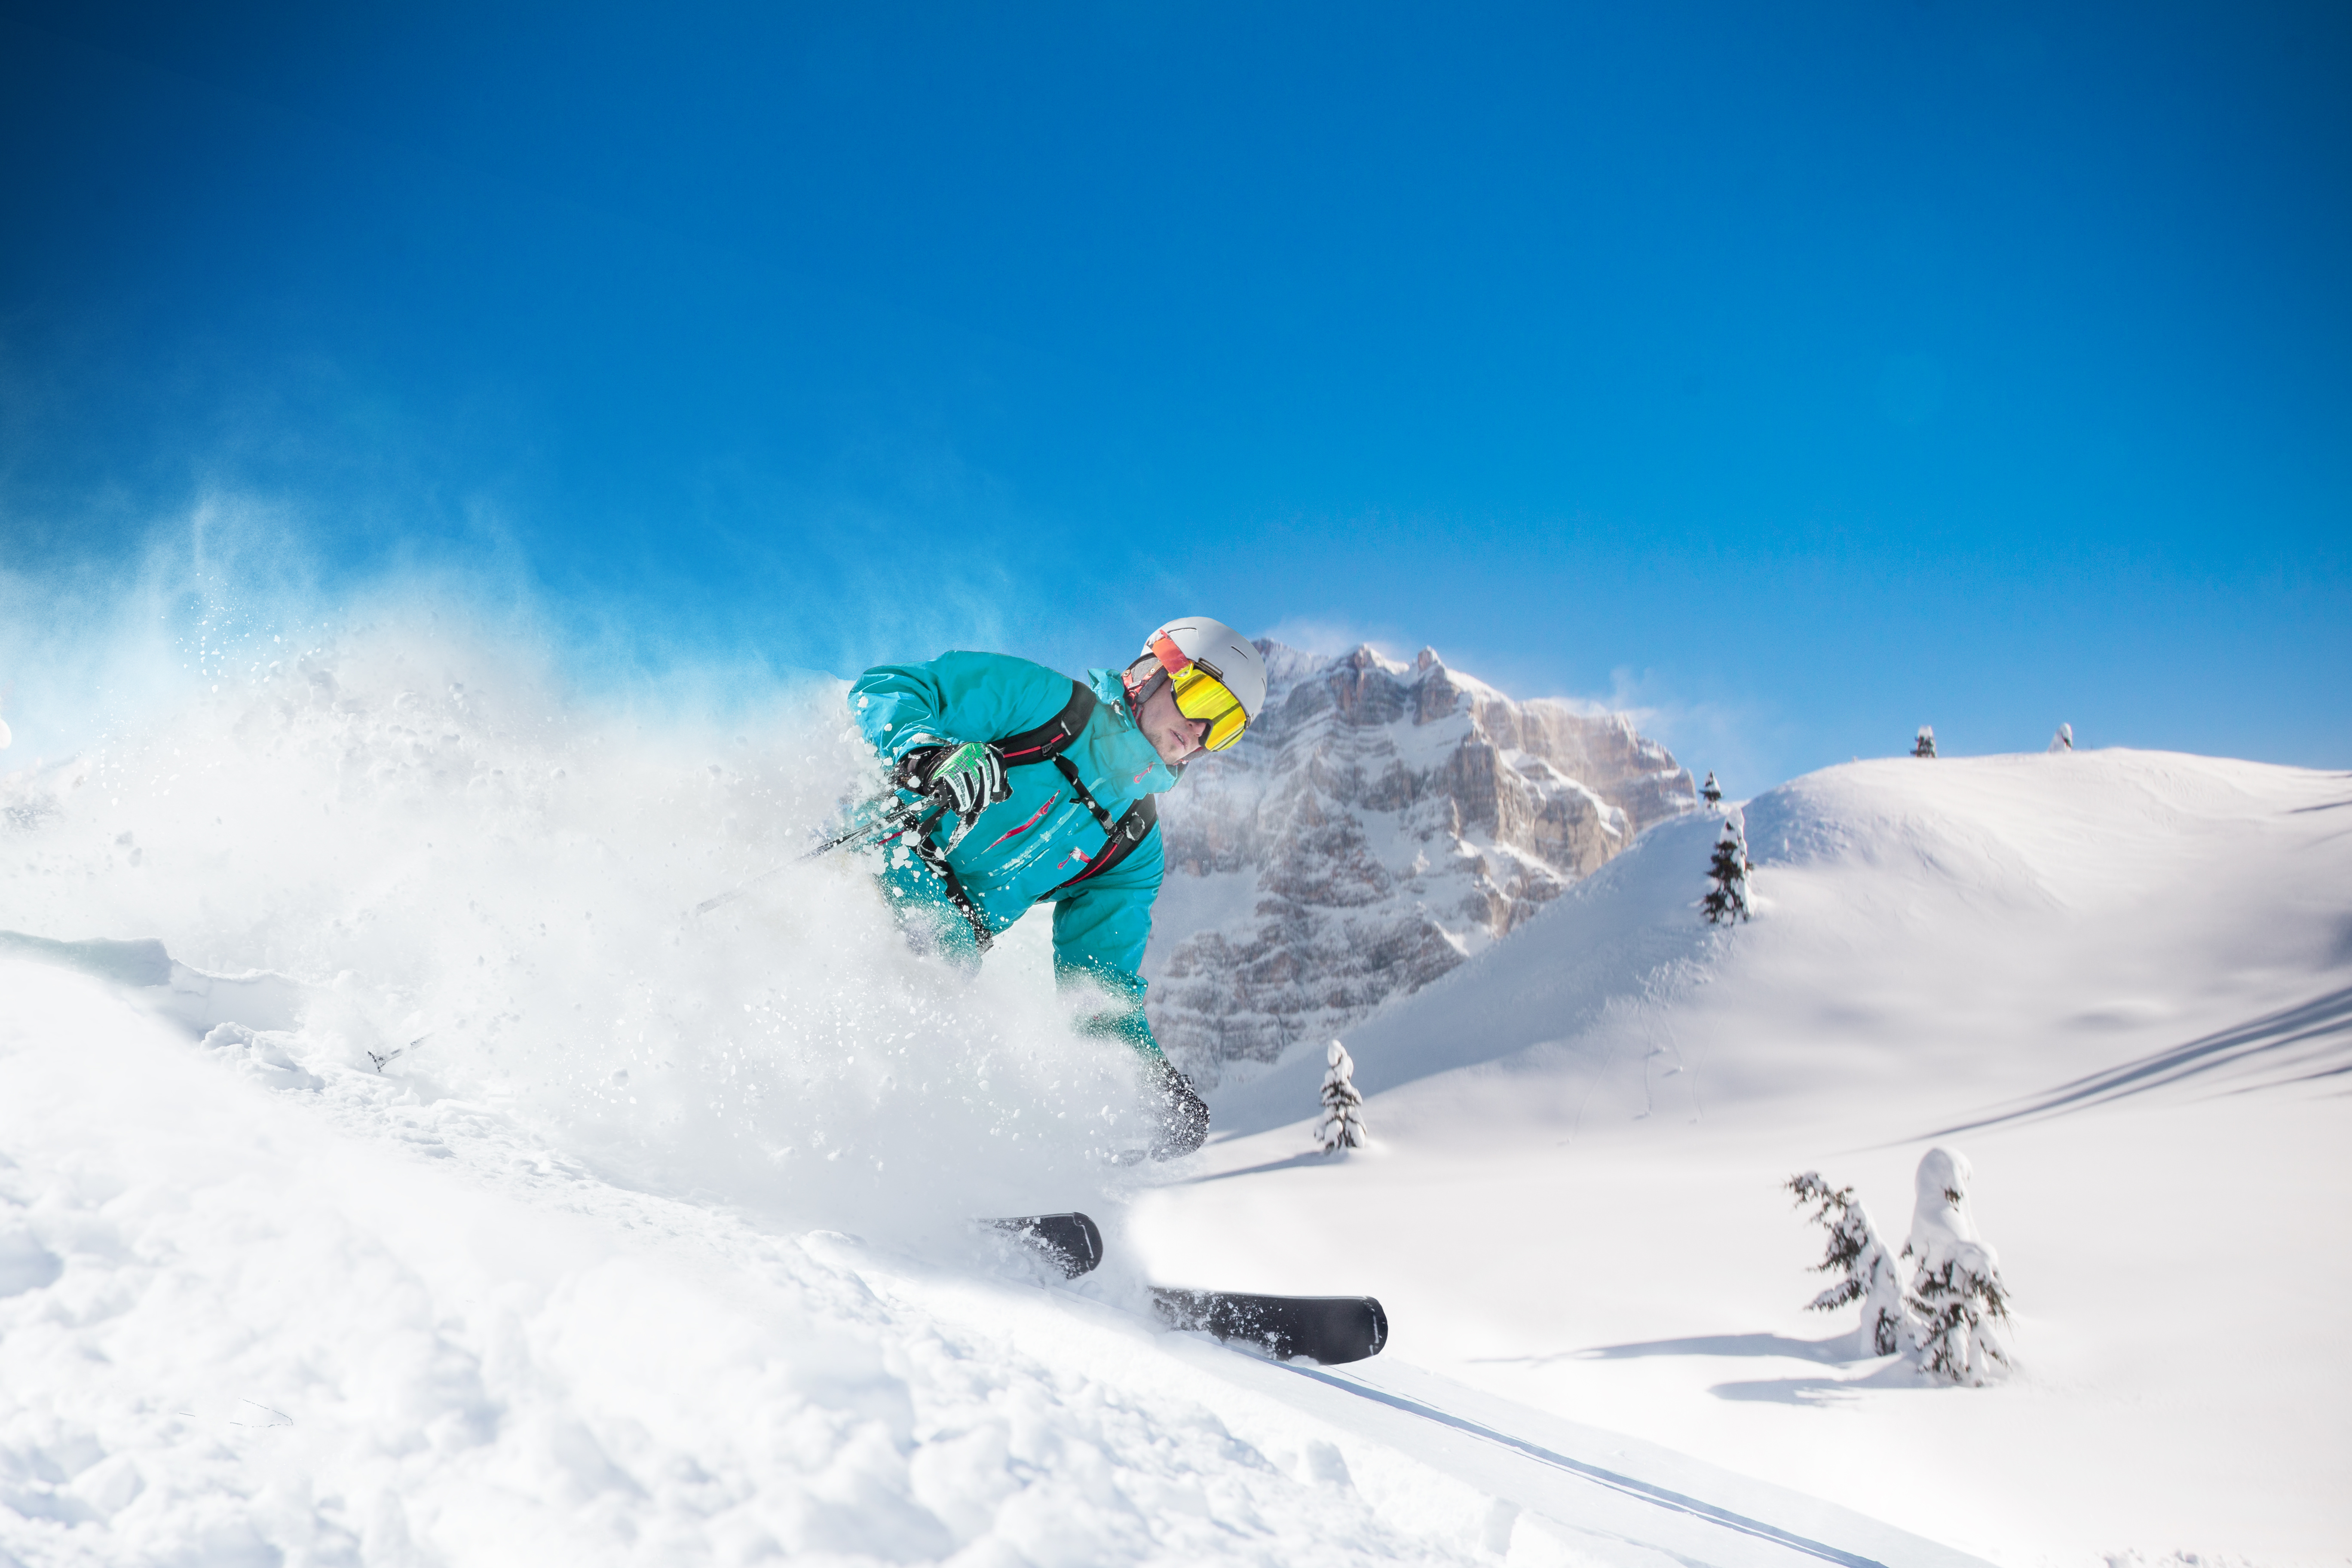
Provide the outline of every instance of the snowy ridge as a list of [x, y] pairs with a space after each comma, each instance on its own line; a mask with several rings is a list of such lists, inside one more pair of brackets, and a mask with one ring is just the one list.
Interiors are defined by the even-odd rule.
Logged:
[[[1737, 973], [1807, 1012], [1810, 1045], [1744, 1093], [1803, 1094], [1853, 1050], [1885, 1058], [1899, 1040], [1906, 1067], [1929, 1048], [1965, 1073], [1919, 1076], [1924, 1093], [1991, 1080], [2095, 1097], [2095, 1087], [2025, 1079], [2053, 1058], [1973, 1049], [1985, 1030], [2016, 1028], [2009, 1011], [2056, 998], [2068, 1013], [2048, 1023], [2078, 1047], [2159, 1040], [2179, 1055], [2170, 1074], [2154, 1070], [2113, 1081], [2151, 1089], [2185, 1071], [2257, 1071], [2258, 1058], [2239, 1047], [2273, 1038], [2304, 1050], [2279, 1064], [2281, 1073], [2326, 1069], [2344, 1040], [2339, 987], [2314, 981], [2352, 958], [2352, 919], [2325, 893], [2300, 891], [2294, 858], [2329, 854], [2330, 776], [2208, 759], [2109, 752], [1853, 764], [1799, 779], [1741, 807], [1767, 917], [1735, 931], [1715, 931], [1690, 917], [1719, 819], [1706, 813], [1667, 825], [1557, 902], [1515, 939], [1349, 1034], [1368, 1091], [1574, 1039], [1613, 1008], [1680, 995]], [[1219, 1100], [1221, 1126], [1293, 1119], [1320, 1055], [1303, 1051], [1276, 1072]], [[2214, 1021], [2214, 1038], [2177, 1043], [2182, 1018]], [[2138, 862], [2150, 887], [2114, 868]], [[1956, 958], [1952, 940], [1964, 934], [1977, 949]], [[2139, 1058], [2097, 1070], [2137, 1073]]]

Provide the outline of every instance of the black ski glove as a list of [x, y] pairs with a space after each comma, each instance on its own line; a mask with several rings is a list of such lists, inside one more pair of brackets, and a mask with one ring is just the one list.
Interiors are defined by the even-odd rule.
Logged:
[[1164, 1160], [1189, 1154], [1202, 1146], [1210, 1126], [1210, 1110], [1193, 1090], [1191, 1080], [1162, 1059], [1150, 1064], [1151, 1087], [1157, 1098], [1157, 1130], [1150, 1153], [1152, 1160]]
[[1009, 798], [1011, 792], [1000, 752], [983, 742], [958, 745], [917, 748], [901, 758], [893, 777], [897, 785], [943, 803], [968, 824], [988, 806]]

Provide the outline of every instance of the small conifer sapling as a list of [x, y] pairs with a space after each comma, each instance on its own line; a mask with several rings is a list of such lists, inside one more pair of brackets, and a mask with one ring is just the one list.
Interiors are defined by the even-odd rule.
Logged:
[[1856, 1338], [1856, 1352], [1862, 1355], [1890, 1355], [1914, 1348], [1917, 1328], [1908, 1310], [1898, 1259], [1879, 1239], [1866, 1209], [1854, 1198], [1852, 1186], [1832, 1189], [1817, 1173], [1807, 1172], [1785, 1183], [1800, 1207], [1812, 1206], [1814, 1219], [1830, 1232], [1825, 1256], [1813, 1270], [1836, 1275], [1835, 1282], [1809, 1303], [1809, 1310], [1832, 1311], [1858, 1301], [1864, 1308]]
[[2061, 722], [2046, 750], [2052, 753], [2072, 752], [2074, 747], [2074, 740], [2070, 722]]
[[1906, 1302], [1918, 1321], [1917, 1362], [1930, 1376], [1946, 1383], [1980, 1385], [2008, 1371], [2012, 1362], [2001, 1329], [2009, 1321], [2007, 1288], [1999, 1275], [1997, 1255], [1979, 1236], [1966, 1202], [1973, 1171], [1964, 1154], [1936, 1147], [1924, 1156], [1915, 1178], [1916, 1208], [1903, 1256], [1917, 1259]]
[[1712, 924], [1727, 924], [1751, 918], [1748, 875], [1753, 867], [1748, 857], [1744, 837], [1736, 820], [1727, 819], [1713, 851], [1709, 870], [1712, 885], [1699, 904], [1706, 920]]
[[1723, 793], [1711, 769], [1707, 773], [1700, 791], [1701, 796], [1710, 808], [1717, 806], [1723, 797]]
[[1367, 1142], [1367, 1131], [1362, 1113], [1362, 1097], [1352, 1083], [1353, 1060], [1340, 1041], [1333, 1039], [1327, 1051], [1327, 1073], [1321, 1088], [1322, 1118], [1314, 1132], [1325, 1153], [1359, 1148]]
[[1919, 727], [1912, 756], [1931, 759], [1937, 755], [1934, 732], [1931, 725], [1923, 725]]

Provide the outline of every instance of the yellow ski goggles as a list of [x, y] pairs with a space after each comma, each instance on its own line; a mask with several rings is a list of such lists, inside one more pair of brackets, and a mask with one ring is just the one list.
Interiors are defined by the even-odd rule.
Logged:
[[1167, 674], [1179, 712], [1190, 720], [1210, 721], [1202, 744], [1206, 751], [1222, 751], [1238, 740], [1248, 723], [1248, 716], [1240, 702], [1212, 667], [1189, 658], [1164, 634], [1154, 638], [1150, 648]]

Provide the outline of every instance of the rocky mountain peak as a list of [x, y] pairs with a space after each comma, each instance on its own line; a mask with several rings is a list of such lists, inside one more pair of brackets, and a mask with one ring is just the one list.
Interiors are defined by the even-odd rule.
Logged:
[[1365, 644], [1329, 658], [1260, 640], [1270, 674], [1267, 710], [1237, 747], [1191, 764], [1183, 785], [1160, 802], [1169, 871], [1146, 963], [1155, 1029], [1189, 1068], [1213, 1079], [1236, 1064], [1269, 1060], [1293, 1038], [1340, 1030], [1392, 995], [1412, 991], [1507, 931], [1622, 848], [1648, 824], [1696, 806], [1691, 776], [1622, 714], [1592, 714], [1555, 700], [1517, 700], [1446, 666], [1433, 647], [1402, 663]]
[[[1473, 695], [1496, 696], [1489, 688], [1450, 672], [1433, 648], [1424, 647], [1410, 664], [1391, 659], [1366, 643], [1332, 660], [1313, 662], [1295, 671], [1280, 693], [1269, 690], [1269, 714], [1303, 701], [1307, 706], [1286, 717], [1295, 721], [1311, 718], [1327, 701], [1346, 723], [1360, 726], [1384, 724], [1405, 719], [1421, 725], [1451, 716]], [[1261, 643], [1262, 649], [1280, 647]]]

